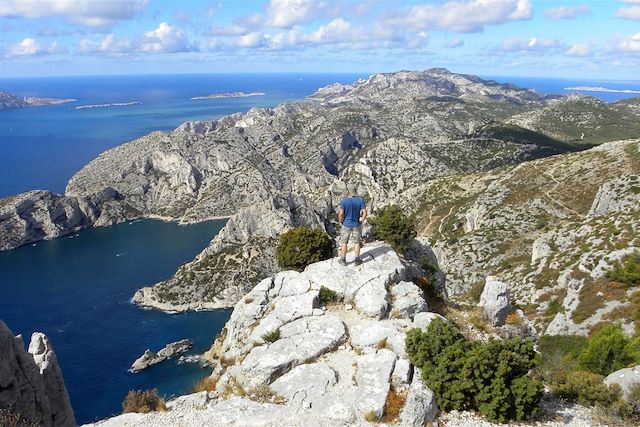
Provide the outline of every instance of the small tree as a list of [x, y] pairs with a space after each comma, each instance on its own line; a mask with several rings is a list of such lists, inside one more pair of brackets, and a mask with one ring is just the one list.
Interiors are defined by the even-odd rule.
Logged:
[[638, 351], [638, 341], [632, 341], [624, 335], [624, 332], [619, 324], [610, 324], [605, 326], [594, 334], [589, 341], [587, 349], [580, 355], [579, 362], [580, 367], [586, 370], [605, 376], [619, 369], [627, 367], [631, 364], [640, 362]]
[[383, 240], [391, 245], [397, 252], [404, 252], [408, 245], [417, 235], [415, 228], [413, 219], [405, 215], [399, 206], [395, 205], [388, 205], [376, 211], [373, 217], [369, 221], [372, 227], [372, 233], [374, 238]]
[[333, 256], [333, 240], [322, 230], [303, 227], [296, 227], [283, 234], [276, 249], [276, 258], [280, 268], [301, 271], [307, 266], [312, 263], [328, 259]]

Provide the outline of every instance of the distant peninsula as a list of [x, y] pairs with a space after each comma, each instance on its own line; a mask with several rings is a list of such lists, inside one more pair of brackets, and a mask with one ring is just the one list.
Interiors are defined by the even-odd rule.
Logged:
[[216, 99], [229, 98], [252, 97], [250, 96], [262, 96], [267, 95], [263, 92], [252, 92], [248, 93], [242, 92], [225, 92], [223, 93], [214, 93], [209, 95], [203, 96], [196, 96], [189, 99], [193, 100]]
[[564, 90], [583, 91], [598, 92], [619, 93], [636, 94], [640, 94], [640, 90], [624, 89], [613, 89], [602, 87], [580, 86], [574, 87], [568, 87]]
[[84, 105], [73, 107], [77, 110], [83, 109], [102, 108], [118, 106], [127, 106], [140, 105], [143, 103], [139, 101], [133, 101], [131, 102], [122, 102], [112, 103], [102, 104]]
[[25, 97], [21, 97], [14, 94], [4, 92], [0, 92], [0, 110], [30, 107], [38, 106], [55, 105], [77, 101], [75, 99], [65, 99], [47, 98]]

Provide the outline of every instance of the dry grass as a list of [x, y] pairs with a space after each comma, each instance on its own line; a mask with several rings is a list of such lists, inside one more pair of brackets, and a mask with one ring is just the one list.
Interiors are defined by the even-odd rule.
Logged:
[[379, 421], [377, 413], [374, 411], [372, 410], [364, 414], [364, 417], [365, 421], [373, 423]]
[[376, 347], [378, 350], [382, 349], [389, 348], [389, 346], [386, 338], [381, 339], [376, 345]]
[[165, 400], [159, 397], [157, 389], [144, 391], [134, 390], [129, 391], [122, 404], [123, 413], [129, 413], [133, 412], [138, 413], [146, 413], [160, 411], [167, 411]]
[[5, 409], [0, 409], [0, 426], [5, 427], [36, 427], [40, 425], [39, 423], [33, 422], [24, 418], [8, 409], [4, 408]]
[[215, 391], [217, 383], [217, 381], [209, 376], [206, 376], [194, 384], [192, 388], [192, 393], [196, 393], [204, 391]]
[[387, 396], [384, 409], [383, 416], [381, 421], [387, 423], [392, 423], [398, 420], [401, 411], [405, 404], [406, 400], [406, 392], [398, 392], [395, 388], [391, 388]]
[[572, 320], [577, 323], [581, 323], [596, 313], [598, 309], [604, 307], [606, 302], [614, 300], [621, 301], [625, 299], [626, 295], [626, 286], [617, 282], [613, 282], [605, 279], [601, 279], [594, 282], [588, 281], [584, 284], [579, 293], [579, 298], [580, 302], [572, 314]]

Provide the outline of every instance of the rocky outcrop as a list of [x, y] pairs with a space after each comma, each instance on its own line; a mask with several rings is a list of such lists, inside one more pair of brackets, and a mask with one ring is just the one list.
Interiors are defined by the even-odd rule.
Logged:
[[618, 384], [621, 388], [623, 397], [626, 398], [628, 397], [632, 389], [640, 384], [640, 364], [632, 368], [624, 368], [616, 371], [610, 374], [605, 378], [605, 382], [607, 385]]
[[0, 200], [0, 251], [13, 249], [22, 245], [45, 239], [49, 239], [66, 235], [90, 226], [106, 226], [138, 217], [140, 213], [122, 201], [122, 197], [113, 188], [107, 187], [91, 195], [80, 197], [68, 197], [42, 190], [31, 191]]
[[6, 409], [21, 418], [27, 423], [36, 423], [43, 426], [75, 426], [75, 419], [57, 360], [48, 339], [44, 334], [36, 332], [32, 335], [28, 351], [25, 351], [21, 336], [14, 337], [12, 333], [0, 319], [0, 408]]
[[156, 353], [148, 349], [147, 349], [142, 356], [136, 359], [129, 370], [129, 372], [136, 373], [141, 371], [151, 366], [162, 362], [178, 354], [183, 353], [190, 349], [193, 343], [188, 339], [182, 340], [170, 343]]
[[414, 213], [419, 235], [430, 240], [440, 268], [447, 276], [447, 289], [452, 299], [467, 298], [468, 291], [475, 288], [489, 275], [509, 284], [511, 302], [525, 308], [526, 316], [534, 322], [537, 330], [550, 334], [587, 334], [599, 323], [616, 317], [629, 332], [634, 329], [633, 316], [623, 315], [634, 311], [629, 297], [640, 290], [635, 285], [623, 292], [610, 292], [607, 275], [623, 257], [640, 250], [640, 139], [607, 142], [589, 150], [525, 162], [517, 166], [469, 176], [440, 178], [427, 183], [416, 202], [407, 202], [410, 211]]
[[483, 291], [480, 297], [479, 305], [483, 308], [485, 316], [490, 324], [494, 326], [501, 326], [505, 324], [506, 317], [513, 309], [510, 303], [509, 290], [507, 284], [498, 280], [497, 278], [489, 276], [487, 277]]
[[[298, 424], [328, 426], [365, 425], [365, 416], [381, 418], [391, 389], [407, 395], [407, 403], [401, 416], [404, 425], [421, 425], [436, 418], [437, 410], [433, 393], [425, 387], [407, 359], [404, 347], [405, 333], [428, 307], [424, 295], [411, 285], [408, 269], [395, 252], [387, 245], [377, 243], [364, 247], [361, 266], [353, 266], [353, 254], [347, 254], [348, 266], [342, 266], [334, 259], [312, 264], [302, 272], [286, 271], [262, 280], [237, 303], [231, 316], [208, 356], [214, 363], [213, 378], [217, 390], [204, 398], [199, 395], [183, 398], [201, 402], [200, 407], [187, 410], [180, 408], [181, 400], [169, 403], [170, 410], [167, 414], [125, 415], [108, 420], [102, 425], [142, 424], [167, 425], [171, 422], [190, 426], [207, 415], [222, 425], [289, 425], [293, 419]], [[359, 298], [376, 302], [380, 293], [379, 301], [402, 302], [393, 317], [387, 309], [372, 317], [370, 305], [356, 305]], [[319, 289], [323, 286], [335, 291], [339, 302], [326, 304], [319, 299]], [[250, 418], [258, 409], [264, 412], [258, 418]], [[229, 411], [218, 418], [221, 407]], [[400, 297], [396, 300], [391, 296], [392, 292]]]
[[48, 98], [26, 97], [20, 97], [10, 93], [0, 92], [0, 111], [8, 109], [21, 108], [36, 106], [57, 105], [76, 101], [76, 99], [64, 99]]

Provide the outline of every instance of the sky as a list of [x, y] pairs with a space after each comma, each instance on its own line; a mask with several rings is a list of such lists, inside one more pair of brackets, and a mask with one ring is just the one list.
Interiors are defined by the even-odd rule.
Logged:
[[640, 80], [640, 0], [430, 0], [232, 0], [224, 1], [190, 0], [0, 0], [0, 77], [125, 74], [259, 72], [386, 72], [404, 69], [420, 70], [435, 67], [444, 67], [456, 72], [495, 76], [553, 77], [614, 80]]

